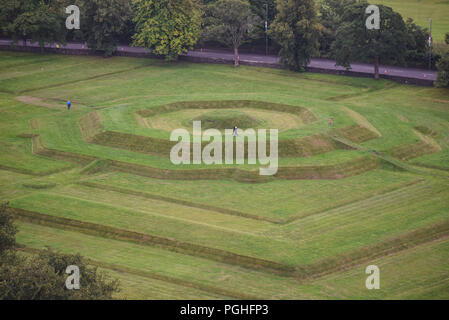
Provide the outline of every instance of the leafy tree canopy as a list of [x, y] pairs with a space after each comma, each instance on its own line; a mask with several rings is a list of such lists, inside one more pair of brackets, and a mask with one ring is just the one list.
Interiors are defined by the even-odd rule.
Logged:
[[405, 58], [407, 65], [414, 66], [418, 66], [423, 67], [427, 65], [428, 47], [428, 40], [429, 34], [426, 28], [422, 28], [414, 23], [413, 19], [409, 18], [406, 22], [407, 33], [406, 54]]
[[333, 53], [338, 65], [350, 68], [350, 61], [364, 61], [369, 60], [374, 62], [375, 78], [379, 79], [379, 62], [386, 63], [404, 64], [407, 51], [407, 28], [400, 14], [396, 13], [389, 7], [379, 5], [380, 17], [380, 29], [374, 29], [368, 30], [366, 27], [366, 21], [369, 15], [365, 13], [368, 3], [363, 1], [345, 5], [344, 12], [341, 16], [341, 20], [336, 33], [336, 39], [332, 46]]
[[119, 40], [126, 31], [129, 22], [132, 18], [132, 13], [129, 0], [81, 0], [80, 5], [81, 27], [88, 46], [95, 51], [103, 52], [106, 57], [112, 55], [115, 51]]
[[0, 0], [0, 27], [4, 35], [11, 36], [14, 41], [29, 39], [33, 42], [37, 42], [42, 47], [47, 43], [65, 43], [67, 31], [65, 24], [65, 8], [61, 0]]
[[200, 2], [196, 0], [133, 0], [135, 11], [135, 15], [134, 20], [136, 24], [136, 32], [133, 37], [133, 46], [140, 46], [152, 49], [152, 53], [165, 56], [167, 60], [176, 60], [180, 54], [184, 53], [193, 48], [200, 36], [203, 11]]
[[249, 2], [244, 0], [219, 0], [207, 5], [205, 23], [203, 34], [205, 41], [214, 40], [226, 45], [234, 50], [234, 65], [239, 67], [239, 57], [238, 50], [241, 45], [248, 41], [257, 37], [256, 28], [261, 22], [260, 18], [252, 12]]
[[[120, 290], [118, 281], [109, 279], [105, 274], [98, 271], [96, 267], [89, 265], [87, 261], [79, 255], [63, 254], [57, 253], [48, 249], [41, 251], [36, 255], [26, 257], [17, 254], [15, 243], [16, 228], [13, 224], [13, 216], [7, 211], [7, 207], [4, 203], [0, 208], [0, 300], [38, 300], [43, 299], [47, 300], [90, 299], [112, 299], [112, 295]], [[65, 273], [66, 268], [71, 265], [78, 266], [80, 273], [80, 289], [69, 290], [65, 287], [66, 280], [69, 275]]]
[[436, 82], [436, 86], [438, 87], [449, 88], [449, 51], [443, 55], [437, 63], [436, 65], [438, 70], [438, 74]]
[[272, 26], [270, 33], [281, 47], [280, 54], [282, 63], [291, 70], [300, 71], [304, 70], [311, 58], [318, 51], [319, 26], [317, 22], [317, 16], [314, 0], [277, 0], [277, 9], [278, 13]]

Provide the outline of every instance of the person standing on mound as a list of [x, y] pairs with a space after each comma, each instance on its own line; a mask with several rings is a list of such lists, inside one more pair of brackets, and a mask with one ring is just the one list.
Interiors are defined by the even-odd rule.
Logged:
[[237, 129], [237, 126], [234, 126], [233, 130], [233, 134], [231, 135], [236, 136], [238, 136], [237, 131], [238, 127]]
[[330, 117], [329, 122], [329, 127], [333, 127], [333, 117]]
[[67, 102], [67, 107], [69, 111], [71, 107], [71, 102], [69, 99]]

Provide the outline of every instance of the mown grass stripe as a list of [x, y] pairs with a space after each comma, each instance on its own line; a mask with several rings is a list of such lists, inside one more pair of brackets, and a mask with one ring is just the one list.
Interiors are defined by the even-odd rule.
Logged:
[[[332, 231], [343, 227], [347, 227], [363, 217], [363, 221], [368, 221], [369, 219], [378, 218], [384, 214], [388, 214], [394, 210], [402, 208], [412, 203], [416, 203], [439, 192], [442, 192], [442, 189], [428, 189], [426, 184], [419, 184], [407, 192], [401, 189], [389, 194], [389, 198], [384, 198], [381, 196], [377, 196], [372, 199], [368, 199], [358, 204], [360, 205], [353, 205], [328, 211], [319, 216], [317, 216], [301, 221], [301, 226], [306, 230], [308, 234], [317, 235], [328, 230], [328, 226], [332, 226]], [[402, 195], [398, 193], [398, 191], [402, 192]]]
[[[402, 190], [408, 190], [408, 187], [414, 186], [425, 181], [422, 179], [416, 179], [386, 190], [380, 193], [373, 194], [355, 199], [350, 199], [345, 202], [329, 208], [312, 211], [305, 214], [300, 214], [284, 219], [277, 219], [250, 214], [234, 210], [188, 201], [140, 191], [107, 185], [86, 181], [77, 182], [76, 184], [88, 187], [130, 195], [151, 199], [163, 201], [176, 204], [230, 215], [243, 217], [250, 219], [269, 222], [275, 224], [283, 225], [292, 223], [296, 221], [301, 220], [314, 215], [317, 215], [343, 208], [348, 211], [351, 206], [358, 206], [361, 201], [363, 202], [377, 199], [378, 197], [397, 196], [397, 191]], [[381, 198], [383, 202], [386, 198]]]
[[142, 192], [134, 190], [117, 187], [95, 183], [87, 181], [79, 182], [77, 184], [93, 188], [116, 192], [124, 194], [130, 195], [172, 203], [189, 207], [201, 209], [215, 212], [229, 215], [238, 216], [250, 219], [266, 221], [271, 223], [280, 224], [284, 222], [280, 219], [276, 219], [245, 213], [239, 211], [223, 208], [188, 201], [179, 199], [166, 197], [146, 192]]
[[158, 246], [176, 252], [209, 259], [228, 264], [237, 265], [248, 268], [285, 276], [291, 276], [295, 269], [294, 267], [279, 263], [253, 257], [245, 256], [218, 249], [202, 246], [180, 241], [175, 239], [160, 237], [102, 225], [65, 218], [52, 216], [41, 213], [11, 207], [8, 210], [22, 221], [64, 229], [72, 230], [91, 235], [95, 235], [113, 239], [128, 241], [145, 245]]
[[355, 266], [371, 260], [412, 248], [428, 242], [444, 238], [449, 237], [449, 219], [442, 222], [438, 223], [399, 235], [372, 245], [354, 250], [348, 253], [338, 255], [320, 260], [311, 264], [297, 267], [297, 277], [304, 280], [311, 280], [333, 273], [347, 270]]
[[388, 154], [394, 152], [398, 152], [398, 149], [406, 150], [406, 152], [409, 152], [409, 147], [412, 146], [416, 147], [418, 144], [422, 146], [426, 149], [426, 155], [430, 148], [432, 151], [428, 153], [432, 153], [439, 152], [433, 146], [429, 145], [424, 142], [420, 141], [414, 144], [410, 145], [403, 145], [396, 148], [391, 149], [386, 153], [366, 148], [353, 142], [346, 138], [338, 135], [335, 135], [330, 138], [341, 143], [360, 151], [364, 152], [369, 153], [386, 163], [390, 165], [399, 170], [403, 170], [422, 175], [429, 175], [437, 177], [449, 178], [446, 174], [441, 174], [441, 171], [437, 170], [427, 171], [422, 170], [400, 160]]
[[117, 240], [134, 242], [138, 244], [162, 247], [179, 253], [191, 255], [216, 261], [248, 268], [283, 276], [294, 277], [300, 280], [307, 281], [333, 273], [343, 271], [365, 262], [415, 247], [422, 244], [449, 236], [449, 219], [445, 221], [411, 231], [382, 241], [378, 243], [335, 256], [323, 259], [309, 264], [292, 267], [256, 258], [238, 255], [221, 250], [184, 243], [177, 240], [152, 236], [115, 228], [64, 218], [60, 218], [16, 208], [7, 209], [21, 221], [63, 229]]
[[[261, 300], [262, 298], [247, 294], [230, 290], [186, 280], [148, 271], [138, 269], [91, 259], [86, 259], [89, 264], [101, 268], [120, 272], [161, 281], [184, 287], [191, 288], [207, 292], [241, 300]], [[26, 246], [20, 245], [19, 251], [20, 250], [28, 253], [37, 254], [43, 250], [32, 248]]]
[[77, 83], [93, 80], [101, 78], [119, 74], [124, 73], [135, 70], [136, 70], [148, 67], [144, 65], [145, 66], [137, 66], [133, 68], [111, 72], [95, 75], [93, 76], [80, 79], [60, 82], [55, 84], [48, 85], [35, 88], [30, 88], [28, 89], [11, 92], [12, 93], [16, 95], [22, 95], [23, 93], [27, 93], [35, 91], [40, 91], [46, 89], [54, 88]]
[[8, 171], [26, 175], [41, 177], [51, 175], [57, 173], [58, 173], [69, 170], [73, 168], [72, 166], [67, 166], [60, 168], [48, 170], [47, 171], [37, 172], [31, 170], [19, 168], [16, 168], [8, 166], [2, 165], [0, 163], [0, 170]]
[[[344, 214], [337, 213], [339, 214], [326, 220], [325, 224], [319, 224], [319, 221], [315, 221], [315, 226], [307, 228], [307, 234], [313, 234], [307, 241], [313, 241], [313, 239], [323, 232], [326, 232], [340, 230], [359, 224], [361, 218], [365, 224], [369, 222], [369, 221], [376, 220], [386, 215], [391, 215], [392, 211], [398, 210], [410, 203], [410, 198], [402, 199], [397, 202], [390, 202], [388, 203], [370, 207], [366, 209], [352, 210]], [[386, 226], [395, 221], [394, 217], [389, 221], [383, 221], [382, 223], [378, 223], [379, 229], [384, 225]]]
[[358, 206], [361, 201], [366, 201], [383, 195], [385, 196], [396, 191], [404, 189], [408, 187], [413, 186], [424, 181], [423, 179], [416, 179], [405, 183], [382, 191], [382, 192], [371, 194], [367, 196], [363, 196], [355, 199], [353, 198], [334, 206], [324, 209], [320, 209], [309, 212], [305, 214], [301, 214], [289, 217], [283, 221], [283, 224], [287, 224], [292, 223], [296, 221], [304, 219], [311, 216], [322, 214], [341, 208], [346, 208], [349, 206]]

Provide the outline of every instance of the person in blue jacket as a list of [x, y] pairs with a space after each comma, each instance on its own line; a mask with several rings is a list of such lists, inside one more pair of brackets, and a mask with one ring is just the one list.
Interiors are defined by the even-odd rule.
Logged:
[[71, 102], [69, 99], [67, 102], [67, 107], [69, 111], [71, 107]]

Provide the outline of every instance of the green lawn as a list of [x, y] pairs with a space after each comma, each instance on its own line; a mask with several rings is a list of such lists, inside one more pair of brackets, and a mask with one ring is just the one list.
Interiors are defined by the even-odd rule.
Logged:
[[433, 0], [377, 0], [372, 4], [382, 4], [391, 7], [402, 15], [404, 19], [413, 18], [417, 24], [428, 29], [430, 29], [429, 19], [432, 18], [432, 33], [433, 39], [440, 42], [444, 41], [445, 33], [449, 32], [449, 17], [447, 13], [449, 10], [449, 1]]
[[[123, 283], [120, 298], [171, 299], [346, 299], [448, 298], [447, 243], [449, 212], [449, 90], [402, 85], [388, 81], [247, 67], [165, 62], [151, 59], [80, 57], [0, 52], [0, 198], [17, 211], [18, 243], [38, 250], [48, 246], [63, 252], [80, 253]], [[235, 175], [219, 176], [227, 168], [254, 170], [260, 165], [173, 165], [168, 156], [135, 151], [122, 140], [120, 148], [82, 138], [83, 119], [95, 111], [101, 120], [86, 129], [94, 135], [104, 131], [128, 136], [131, 142], [144, 138], [167, 139], [175, 126], [187, 127], [196, 117], [227, 125], [242, 113], [256, 125], [280, 126], [280, 142], [301, 141], [291, 148], [317, 147], [319, 151], [301, 156], [280, 157], [280, 169], [334, 171], [333, 179], [321, 179], [315, 175], [292, 179], [274, 177], [264, 180], [238, 180]], [[289, 105], [293, 113], [242, 107], [222, 112], [187, 109], [151, 117], [144, 126], [135, 112], [184, 101], [221, 101], [249, 100]], [[381, 290], [373, 292], [364, 288], [364, 267], [377, 263], [381, 269]], [[306, 108], [315, 119], [307, 122], [293, 114]], [[369, 166], [364, 159], [369, 156], [379, 162], [377, 166]], [[181, 181], [176, 174], [184, 170], [191, 176]], [[389, 158], [398, 150], [405, 155], [405, 159]], [[336, 126], [330, 130], [327, 123], [332, 115]], [[72, 100], [72, 110], [66, 111], [66, 99]], [[203, 176], [204, 170], [212, 168], [216, 173]], [[158, 172], [158, 178], [148, 176], [147, 172]]]
[[[350, 270], [305, 283], [301, 283], [291, 279], [262, 273], [228, 265], [169, 252], [155, 248], [143, 247], [124, 242], [107, 240], [97, 237], [83, 235], [73, 232], [34, 225], [20, 223], [19, 241], [31, 248], [41, 248], [49, 243], [53, 249], [64, 253], [79, 252], [84, 256], [95, 261], [101, 261], [109, 267], [104, 269], [107, 273], [120, 280], [122, 289], [119, 298], [139, 299], [176, 299], [180, 298], [205, 299], [226, 299], [239, 298], [239, 293], [244, 293], [255, 298], [270, 299], [447, 299], [448, 285], [447, 264], [449, 243], [447, 239], [425, 245], [421, 247], [371, 261], [380, 268], [380, 290], [367, 290], [364, 285], [366, 277], [365, 272], [366, 265], [358, 266]], [[191, 288], [192, 284], [200, 284], [208, 286], [202, 290]], [[156, 280], [168, 276], [173, 282]], [[110, 268], [116, 268], [114, 273]]]

